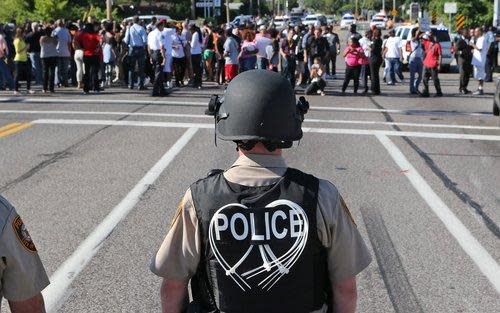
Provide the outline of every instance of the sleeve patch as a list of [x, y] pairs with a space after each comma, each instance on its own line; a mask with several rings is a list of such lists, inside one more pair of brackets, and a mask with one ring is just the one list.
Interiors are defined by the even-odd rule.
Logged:
[[31, 252], [37, 252], [37, 250], [33, 241], [29, 233], [20, 216], [18, 214], [14, 219], [12, 223], [12, 226], [15, 233], [22, 246], [26, 249]]

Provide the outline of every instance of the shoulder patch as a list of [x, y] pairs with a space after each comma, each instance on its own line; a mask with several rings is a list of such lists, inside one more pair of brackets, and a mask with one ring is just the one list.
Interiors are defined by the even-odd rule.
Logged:
[[12, 226], [15, 233], [22, 246], [26, 249], [31, 252], [37, 252], [37, 250], [33, 241], [29, 233], [20, 216], [18, 214], [14, 219], [12, 223]]

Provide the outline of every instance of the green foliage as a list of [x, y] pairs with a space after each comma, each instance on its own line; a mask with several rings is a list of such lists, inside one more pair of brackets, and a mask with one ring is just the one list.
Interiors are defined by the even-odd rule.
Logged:
[[30, 3], [24, 0], [0, 0], [0, 22], [5, 22], [9, 21], [13, 19], [22, 21], [29, 17], [29, 13]]
[[66, 16], [68, 14], [67, 10], [68, 0], [64, 0], [60, 1], [56, 0], [34, 0], [35, 11], [33, 12], [33, 16], [37, 19], [46, 20], [55, 19]]
[[[464, 14], [466, 18], [465, 25], [466, 27], [486, 25], [492, 23], [493, 15], [493, 0], [454, 0], [458, 6], [458, 13]], [[444, 13], [444, 2], [450, 2], [450, 0], [434, 0], [429, 2], [429, 11], [434, 11], [438, 13], [439, 19], [440, 21], [447, 22], [449, 18], [448, 14]]]

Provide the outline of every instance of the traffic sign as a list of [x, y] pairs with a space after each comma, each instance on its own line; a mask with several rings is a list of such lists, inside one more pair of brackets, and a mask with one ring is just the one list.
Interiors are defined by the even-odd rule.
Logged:
[[432, 11], [431, 16], [431, 22], [434, 24], [438, 23], [437, 22], [437, 13], [436, 11]]
[[398, 12], [396, 8], [393, 8], [391, 12], [392, 16], [397, 16]]
[[450, 14], [454, 14], [457, 13], [457, 3], [455, 2], [448, 2], [444, 3], [444, 13]]
[[418, 3], [411, 3], [410, 6], [410, 19], [414, 21], [418, 19], [420, 10], [420, 4]]
[[198, 8], [202, 8], [213, 7], [214, 5], [212, 1], [213, 0], [203, 0], [199, 2], [196, 2], [196, 7]]
[[457, 14], [455, 18], [455, 29], [458, 30], [464, 27], [465, 23], [465, 19], [466, 21], [464, 14]]

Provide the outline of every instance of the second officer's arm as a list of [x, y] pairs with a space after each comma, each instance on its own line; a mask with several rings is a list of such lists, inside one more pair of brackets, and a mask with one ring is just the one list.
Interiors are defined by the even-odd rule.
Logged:
[[178, 313], [182, 311], [187, 301], [187, 287], [189, 279], [193, 276], [197, 269], [200, 258], [200, 244], [198, 222], [193, 204], [190, 190], [188, 190], [179, 205], [176, 215], [173, 220], [171, 228], [158, 251], [151, 261], [150, 268], [153, 273], [163, 278], [160, 293], [163, 313]]

